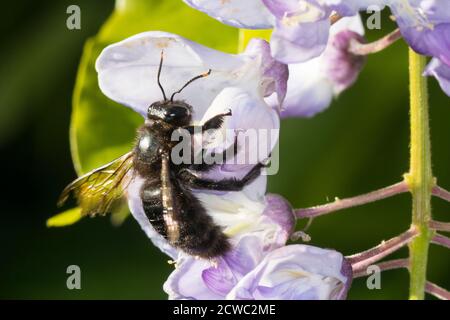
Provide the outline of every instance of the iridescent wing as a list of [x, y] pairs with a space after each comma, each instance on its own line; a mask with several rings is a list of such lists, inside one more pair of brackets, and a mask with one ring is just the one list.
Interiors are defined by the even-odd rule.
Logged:
[[125, 190], [132, 179], [133, 173], [132, 167], [133, 165], [133, 153], [129, 152], [113, 161], [80, 177], [67, 186], [63, 191], [58, 201], [58, 206], [62, 206], [71, 194], [76, 198], [83, 216], [87, 215], [94, 216], [98, 214], [103, 215], [110, 212], [122, 197]]

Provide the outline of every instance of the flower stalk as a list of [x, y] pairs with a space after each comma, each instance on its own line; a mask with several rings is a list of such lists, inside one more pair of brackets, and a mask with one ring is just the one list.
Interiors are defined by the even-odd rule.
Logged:
[[405, 177], [408, 183], [412, 197], [412, 226], [418, 230], [419, 234], [410, 244], [410, 299], [415, 300], [420, 300], [424, 299], [429, 243], [433, 236], [433, 232], [428, 225], [431, 220], [431, 196], [435, 181], [432, 175], [431, 162], [431, 144], [430, 139], [427, 82], [425, 77], [422, 76], [426, 61], [425, 57], [420, 55], [409, 49], [410, 105], [410, 171]]
[[434, 186], [432, 190], [432, 194], [437, 197], [447, 201], [450, 202], [450, 192], [446, 190], [439, 186]]
[[383, 242], [379, 245], [362, 252], [347, 257], [347, 259], [352, 265], [353, 270], [357, 272], [366, 268], [370, 265], [382, 259], [392, 253], [403, 247], [407, 244], [413, 241], [413, 240], [418, 234], [418, 232], [414, 226], [408, 230], [400, 235]]
[[443, 288], [431, 282], [427, 281], [426, 284], [425, 288], [426, 292], [434, 296], [439, 299], [444, 300], [450, 300], [450, 292]]
[[433, 243], [444, 247], [450, 249], [450, 238], [447, 237], [440, 234], [435, 234], [431, 241]]
[[401, 34], [398, 28], [397, 29], [388, 34], [382, 38], [370, 43], [361, 43], [355, 40], [352, 41], [350, 45], [348, 50], [352, 53], [356, 55], [361, 55], [365, 56], [365, 55], [377, 53], [385, 49], [394, 43], [401, 38]]
[[436, 220], [431, 220], [429, 224], [430, 228], [435, 229], [433, 230], [439, 231], [450, 232], [450, 223], [446, 222], [434, 221]]
[[[378, 268], [382, 271], [386, 271], [396, 269], [404, 268], [408, 268], [409, 264], [409, 259], [407, 258], [403, 258], [405, 259], [398, 259], [385, 261], [377, 264]], [[356, 278], [364, 277], [368, 275], [367, 272], [367, 266], [366, 268], [362, 268], [356, 269], [353, 270], [353, 277]]]
[[336, 198], [334, 202], [322, 205], [307, 208], [295, 209], [295, 216], [298, 218], [308, 218], [320, 216], [329, 213], [353, 207], [362, 205], [380, 200], [391, 197], [395, 195], [403, 193], [408, 191], [408, 187], [407, 182], [403, 181], [384, 188], [365, 194], [349, 198], [344, 199], [340, 199]]

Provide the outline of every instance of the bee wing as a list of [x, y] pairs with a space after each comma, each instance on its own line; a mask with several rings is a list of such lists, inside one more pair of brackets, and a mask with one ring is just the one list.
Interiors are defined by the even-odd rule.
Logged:
[[62, 206], [72, 193], [76, 199], [81, 210], [82, 215], [88, 215], [93, 216], [97, 214], [104, 215], [109, 212], [116, 201], [121, 199], [125, 190], [132, 179], [133, 153], [129, 152], [113, 161], [86, 174], [80, 177], [67, 186], [63, 191], [58, 201], [58, 206]]
[[180, 229], [179, 224], [175, 218], [175, 212], [178, 208], [175, 208], [176, 203], [175, 203], [173, 191], [172, 184], [170, 180], [170, 170], [169, 159], [168, 155], [162, 155], [161, 178], [161, 189], [163, 213], [163, 218], [166, 226], [168, 239], [173, 243], [179, 240], [180, 234]]

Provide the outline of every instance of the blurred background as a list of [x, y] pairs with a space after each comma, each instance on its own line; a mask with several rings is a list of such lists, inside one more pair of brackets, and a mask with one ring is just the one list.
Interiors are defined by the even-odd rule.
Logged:
[[[92, 1], [17, 1], [5, 3], [1, 20], [0, 86], [1, 211], [0, 234], [0, 299], [166, 299], [162, 286], [173, 267], [167, 264], [167, 257], [154, 248], [133, 219], [127, 219], [121, 227], [114, 227], [107, 218], [85, 219], [71, 226], [62, 228], [46, 228], [45, 220], [58, 212], [55, 204], [60, 192], [76, 175], [71, 158], [69, 140], [72, 93], [85, 40], [95, 35], [114, 8], [114, 0]], [[280, 141], [281, 161], [279, 174], [269, 177], [269, 191], [283, 195], [296, 207], [306, 207], [370, 191], [399, 181], [408, 168], [408, 103], [407, 46], [400, 41], [383, 52], [369, 57], [365, 68], [355, 86], [341, 95], [328, 110], [312, 119], [283, 120]], [[406, 194], [391, 199], [315, 219], [308, 232], [314, 245], [334, 248], [347, 255], [366, 249], [407, 229], [410, 221], [410, 197]], [[443, 187], [450, 188], [450, 126], [450, 99], [443, 94], [434, 80], [430, 80], [430, 98], [434, 172]], [[349, 299], [405, 299], [408, 291], [408, 276], [405, 270], [383, 272], [380, 290], [367, 290], [365, 278], [355, 280]], [[432, 246], [430, 252], [429, 279], [450, 289], [450, 257], [447, 250]], [[82, 290], [67, 290], [66, 285], [66, 268], [73, 264], [81, 266]], [[67, 30], [66, 25], [66, 9], [72, 3], [81, 7], [81, 30]], [[434, 199], [434, 218], [444, 220], [450, 218], [450, 205]], [[368, 40], [376, 39], [388, 31], [369, 31]], [[395, 255], [405, 257], [406, 249]], [[384, 20], [388, 29], [390, 21]]]

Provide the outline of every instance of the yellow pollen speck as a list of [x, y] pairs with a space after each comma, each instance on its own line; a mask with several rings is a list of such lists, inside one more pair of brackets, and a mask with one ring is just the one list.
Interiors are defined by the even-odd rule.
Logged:
[[156, 43], [156, 47], [162, 49], [169, 47], [168, 46], [168, 45], [167, 41], [160, 41]]

